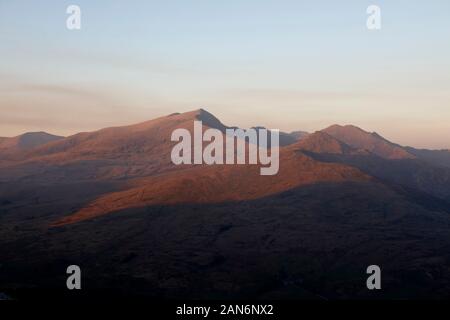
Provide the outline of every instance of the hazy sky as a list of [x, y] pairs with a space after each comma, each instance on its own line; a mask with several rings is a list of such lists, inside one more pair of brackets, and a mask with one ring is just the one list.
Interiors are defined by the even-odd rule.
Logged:
[[[115, 125], [135, 123], [174, 112], [181, 112], [204, 107], [227, 124], [245, 127], [260, 125], [283, 130], [318, 130], [335, 123], [357, 125], [369, 131], [376, 131], [390, 140], [406, 145], [434, 148], [450, 148], [450, 1], [391, 0], [387, 1], [322, 1], [245, 0], [113, 1], [99, 0], [45, 1], [0, 0], [0, 136], [13, 136], [24, 132], [41, 130], [64, 135]], [[382, 30], [370, 32], [366, 27], [366, 8], [373, 3], [381, 7]], [[81, 6], [81, 30], [71, 31], [66, 28], [66, 9], [71, 3]]]

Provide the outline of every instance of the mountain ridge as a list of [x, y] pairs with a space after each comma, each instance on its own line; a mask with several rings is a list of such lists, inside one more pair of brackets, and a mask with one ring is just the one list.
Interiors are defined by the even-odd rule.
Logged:
[[416, 157], [408, 152], [402, 147], [389, 141], [375, 132], [370, 133], [360, 128], [353, 125], [347, 125], [343, 126], [339, 125], [333, 125], [322, 130], [320, 130], [327, 133], [339, 140], [353, 147], [367, 150], [381, 157], [388, 159], [414, 159]]
[[0, 154], [17, 152], [30, 150], [41, 145], [54, 141], [60, 140], [65, 138], [62, 136], [55, 135], [42, 131], [36, 132], [28, 132], [12, 137], [0, 137]]
[[[109, 289], [99, 291], [103, 299], [105, 290], [114, 297], [128, 295], [167, 299], [185, 297], [209, 299], [213, 297], [236, 298], [346, 298], [424, 298], [449, 296], [450, 280], [448, 267], [450, 242], [450, 169], [435, 166], [421, 158], [396, 158], [392, 155], [404, 155], [398, 146], [375, 134], [352, 128], [345, 128], [358, 135], [343, 135], [347, 143], [323, 131], [308, 134], [280, 148], [280, 166], [277, 176], [260, 176], [260, 165], [172, 165], [170, 158], [172, 129], [182, 127], [192, 131], [193, 121], [204, 120], [204, 130], [208, 125], [220, 127], [221, 121], [199, 110], [188, 113], [177, 113], [129, 126], [109, 128], [77, 135], [43, 145], [17, 156], [16, 160], [0, 166], [0, 255], [5, 262], [0, 273], [0, 292], [7, 288], [34, 288], [38, 289], [61, 288], [65, 268], [75, 261], [88, 271], [90, 289]], [[365, 288], [367, 265], [380, 264], [389, 276], [383, 277], [383, 289], [375, 296]]]

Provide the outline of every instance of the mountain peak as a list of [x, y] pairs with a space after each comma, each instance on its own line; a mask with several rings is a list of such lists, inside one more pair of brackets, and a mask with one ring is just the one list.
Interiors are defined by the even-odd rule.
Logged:
[[328, 134], [354, 148], [367, 150], [383, 158], [390, 159], [410, 159], [415, 157], [402, 147], [387, 140], [375, 132], [370, 133], [358, 127], [351, 125], [347, 125], [343, 126], [339, 125], [334, 125], [322, 130], [322, 131]]
[[355, 132], [368, 133], [368, 132], [364, 130], [357, 126], [349, 124], [345, 125], [334, 124], [321, 131], [323, 131], [327, 132], [340, 131], [346, 131], [351, 132], [351, 131]]
[[21, 149], [30, 149], [43, 144], [54, 141], [59, 140], [64, 138], [65, 137], [50, 134], [46, 132], [42, 131], [38, 131], [40, 132], [28, 132], [21, 135], [17, 137], [18, 141], [17, 146]]
[[202, 108], [200, 108], [195, 110], [181, 114], [181, 116], [186, 116], [189, 118], [193, 117], [193, 120], [202, 121], [203, 125], [208, 126], [206, 127], [214, 128], [218, 129], [222, 131], [226, 129], [227, 128], [219, 119], [209, 112]]
[[31, 149], [36, 147], [50, 142], [59, 140], [64, 138], [64, 137], [51, 134], [43, 131], [37, 132], [27, 132], [23, 134], [14, 137], [8, 138], [4, 138], [0, 139], [0, 150], [5, 153], [9, 152], [13, 152], [27, 150]]
[[216, 118], [213, 114], [202, 108], [200, 108], [193, 111], [193, 113], [194, 113], [199, 117], [212, 117]]
[[339, 154], [345, 154], [351, 152], [352, 148], [343, 142], [340, 141], [329, 134], [323, 131], [317, 131], [305, 137], [298, 142], [294, 145], [296, 149], [316, 153]]
[[52, 137], [56, 137], [63, 138], [60, 136], [54, 135], [46, 132], [44, 131], [36, 131], [34, 132], [27, 132], [20, 135], [18, 137]]

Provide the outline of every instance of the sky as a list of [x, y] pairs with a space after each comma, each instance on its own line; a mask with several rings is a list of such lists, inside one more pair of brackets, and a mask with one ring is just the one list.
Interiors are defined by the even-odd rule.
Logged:
[[[167, 114], [205, 108], [226, 124], [247, 127], [259, 125], [286, 131], [301, 130], [313, 132], [335, 124], [354, 124], [368, 131], [374, 131], [399, 144], [425, 148], [450, 148], [450, 1], [388, 0], [296, 1], [278, 0], [168, 0], [162, 1], [42, 0], [38, 1], [0, 0], [0, 136], [13, 136], [29, 131], [44, 131], [63, 135], [140, 122]], [[381, 30], [367, 30], [367, 7], [373, 3], [381, 8]], [[81, 30], [68, 30], [66, 25], [68, 5], [78, 5], [81, 9]]]

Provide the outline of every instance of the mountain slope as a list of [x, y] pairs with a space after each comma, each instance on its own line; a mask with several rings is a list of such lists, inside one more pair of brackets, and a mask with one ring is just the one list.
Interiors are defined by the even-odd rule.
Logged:
[[291, 146], [291, 147], [296, 149], [313, 153], [334, 154], [352, 154], [365, 153], [364, 151], [351, 147], [343, 142], [340, 141], [323, 131], [318, 131], [307, 136], [295, 144]]
[[39, 146], [46, 144], [50, 142], [57, 141], [65, 138], [60, 136], [50, 134], [45, 132], [29, 132], [15, 137], [9, 138], [4, 137], [0, 138], [0, 154], [9, 154], [21, 151], [27, 151]]
[[278, 174], [271, 176], [260, 176], [259, 165], [219, 165], [195, 167], [191, 169], [150, 178], [138, 182], [138, 185], [130, 189], [105, 195], [73, 214], [56, 222], [55, 226], [78, 222], [123, 209], [140, 207], [152, 205], [169, 205], [187, 203], [217, 203], [233, 201], [251, 200], [277, 194], [300, 186], [325, 182], [371, 181], [372, 179], [358, 170], [344, 165], [325, 163], [318, 162], [300, 153], [294, 152], [289, 149], [284, 149], [280, 155], [280, 168]]
[[[291, 146], [300, 150], [317, 160], [333, 163], [340, 163], [357, 168], [369, 175], [390, 184], [399, 185], [423, 192], [446, 201], [450, 201], [450, 168], [440, 165], [435, 165], [434, 151], [421, 151], [418, 158], [405, 154], [406, 150], [385, 140], [376, 134], [370, 134], [358, 128], [351, 126], [342, 127], [334, 126], [323, 131], [317, 132]], [[445, 152], [443, 152], [438, 160], [445, 161]], [[325, 132], [331, 132], [339, 138], [333, 137]], [[349, 141], [353, 146], [348, 145], [341, 140]], [[409, 147], [411, 154], [415, 151]]]
[[206, 111], [201, 109], [181, 114], [173, 114], [133, 125], [107, 128], [92, 132], [79, 133], [62, 140], [42, 147], [35, 150], [28, 155], [32, 158], [46, 157], [50, 160], [61, 160], [69, 158], [112, 157], [118, 156], [126, 158], [134, 155], [140, 155], [164, 144], [165, 149], [169, 149], [171, 144], [170, 139], [171, 133], [178, 128], [184, 128], [192, 131], [193, 127], [192, 122], [195, 120], [202, 120], [205, 127], [216, 128], [222, 130], [226, 127], [220, 121]]
[[[402, 158], [401, 147], [358, 129], [359, 134], [343, 135], [349, 143], [324, 132], [314, 133], [280, 149], [280, 171], [276, 176], [260, 176], [260, 165], [172, 165], [170, 159], [170, 134], [177, 126], [191, 130], [193, 120], [202, 120], [206, 127], [228, 128], [204, 109], [188, 113], [171, 115], [131, 126], [112, 128], [77, 135], [33, 149], [13, 164], [0, 169], [0, 180], [8, 174], [9, 180], [0, 184], [0, 255], [2, 262], [0, 277], [0, 291], [24, 294], [21, 288], [34, 288], [27, 291], [33, 301], [40, 297], [48, 301], [58, 300], [46, 296], [47, 289], [61, 288], [67, 280], [64, 270], [74, 262], [81, 265], [90, 288], [86, 293], [92, 300], [129, 297], [189, 299], [304, 299], [442, 298], [450, 296], [450, 203], [429, 194], [446, 195], [450, 190], [446, 168], [437, 168], [419, 159]], [[366, 267], [373, 264], [381, 265], [383, 272], [383, 289], [376, 292], [366, 290]]]
[[429, 163], [434, 165], [441, 166], [450, 167], [450, 150], [436, 150], [418, 149], [410, 147], [406, 147], [405, 149], [410, 153], [423, 160]]
[[334, 163], [340, 163], [360, 169], [363, 172], [389, 184], [395, 185], [399, 185], [423, 192], [445, 200], [450, 203], [450, 168], [442, 166], [435, 166], [420, 159], [386, 159], [370, 153], [365, 154], [361, 153], [333, 154], [331, 153], [309, 152], [308, 155], [319, 161]]
[[[308, 185], [276, 195], [250, 201], [207, 204], [157, 205], [130, 209], [97, 218], [84, 223], [76, 223], [59, 228], [45, 228], [37, 217], [27, 224], [8, 219], [17, 219], [17, 209], [0, 216], [1, 225], [17, 226], [22, 233], [26, 226], [27, 233], [19, 239], [0, 243], [0, 254], [5, 261], [0, 274], [0, 288], [13, 284], [17, 287], [58, 287], [67, 280], [61, 270], [74, 261], [83, 265], [91, 288], [109, 288], [99, 293], [115, 296], [115, 289], [123, 295], [135, 293], [149, 297], [210, 299], [215, 297], [228, 298], [325, 298], [329, 299], [358, 298], [433, 298], [447, 296], [450, 292], [450, 277], [448, 270], [450, 239], [448, 231], [448, 212], [427, 209], [410, 201], [380, 183], [350, 183], [331, 183]], [[365, 287], [366, 269], [371, 263], [383, 266], [385, 288], [375, 297]]]
[[334, 125], [322, 130], [324, 132], [347, 144], [352, 147], [360, 149], [365, 149], [383, 158], [390, 159], [412, 159], [416, 157], [400, 146], [390, 142], [374, 132], [372, 133], [367, 132], [355, 126], [349, 125], [344, 126]]
[[171, 161], [170, 155], [172, 148], [176, 143], [170, 140], [172, 132], [178, 128], [184, 128], [192, 132], [194, 119], [203, 121], [204, 129], [212, 127], [222, 130], [226, 128], [219, 120], [205, 110], [201, 109], [181, 114], [173, 114], [137, 124], [126, 126], [106, 128], [97, 131], [80, 133], [36, 148], [26, 153], [13, 164], [0, 171], [0, 179], [7, 181], [22, 179], [33, 181], [38, 180], [52, 182], [66, 180], [73, 181], [107, 179], [125, 179], [156, 174], [177, 168]]

